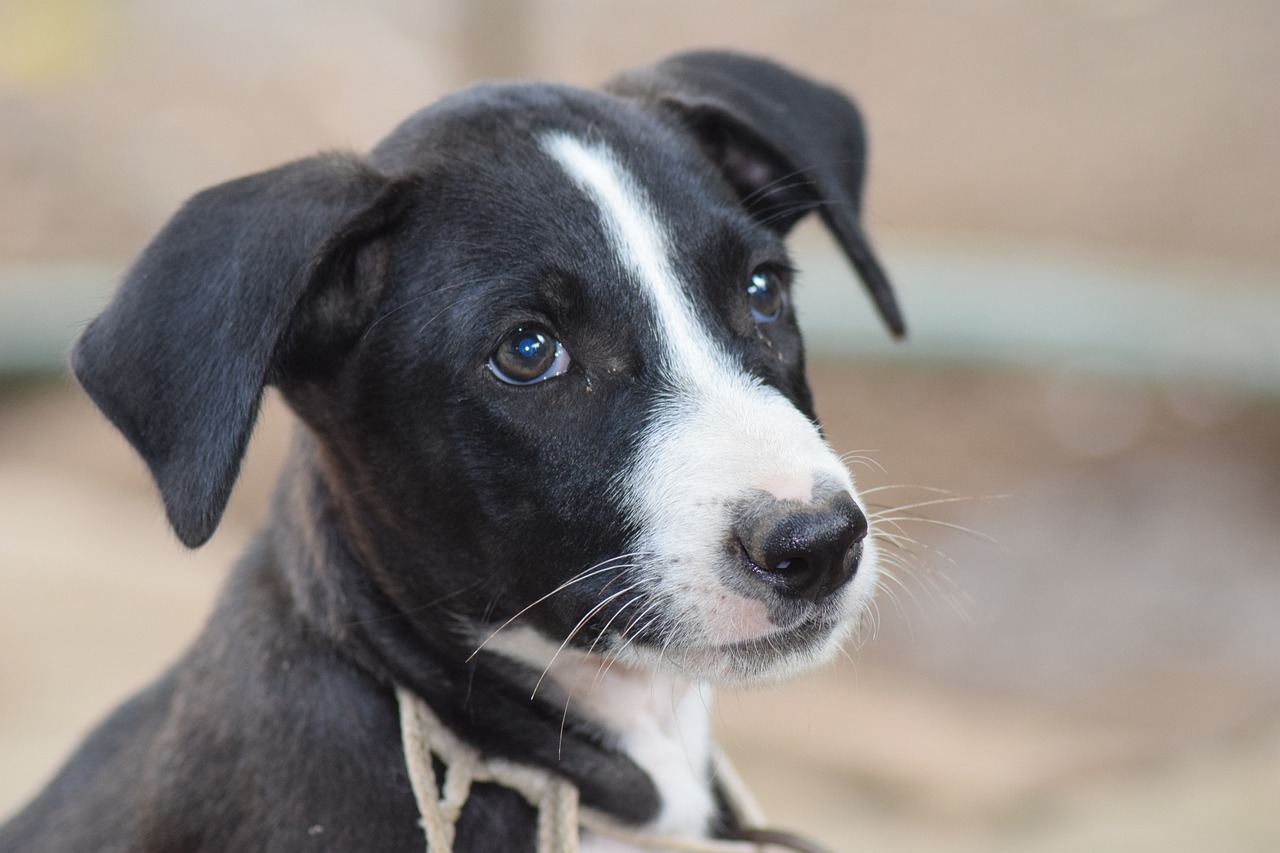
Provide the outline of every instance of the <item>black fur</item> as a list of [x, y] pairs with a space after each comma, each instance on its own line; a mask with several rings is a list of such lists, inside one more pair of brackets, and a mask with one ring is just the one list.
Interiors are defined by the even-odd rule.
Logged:
[[[864, 150], [859, 116], [842, 96], [763, 61], [725, 54], [690, 54], [621, 78], [602, 94], [545, 85], [479, 87], [412, 116], [367, 158], [335, 154], [307, 159], [207, 190], [185, 204], [130, 270], [112, 304], [84, 331], [71, 360], [77, 378], [153, 472], [174, 530], [189, 547], [204, 543], [219, 523], [266, 385], [276, 385], [301, 421], [267, 529], [235, 570], [204, 633], [175, 667], [104, 722], [42, 793], [0, 831], [0, 851], [423, 850], [423, 841], [400, 746], [393, 685], [416, 690], [450, 727], [485, 753], [549, 768], [578, 784], [585, 804], [640, 825], [661, 808], [653, 782], [612, 743], [607, 730], [569, 714], [561, 731], [563, 703], [529, 696], [535, 673], [475, 649], [473, 626], [503, 621], [587, 565], [624, 552], [633, 529], [610, 490], [612, 473], [627, 465], [636, 440], [633, 413], [662, 390], [652, 364], [653, 333], [613, 259], [598, 251], [605, 240], [591, 210], [538, 149], [535, 134], [556, 128], [608, 142], [651, 185], [709, 312], [736, 317], [743, 272], [762, 259], [786, 266], [780, 236], [814, 208], [842, 242], [896, 333], [902, 324], [857, 222]], [[566, 379], [515, 393], [491, 377], [485, 363], [504, 332], [532, 317], [553, 325], [573, 346], [575, 365]], [[746, 366], [813, 416], [799, 333], [790, 314], [767, 335], [725, 319], [717, 334]], [[534, 811], [510, 791], [481, 785], [462, 815], [457, 846], [461, 851], [532, 850]], [[522, 619], [558, 638], [598, 599], [606, 576], [529, 611]]]

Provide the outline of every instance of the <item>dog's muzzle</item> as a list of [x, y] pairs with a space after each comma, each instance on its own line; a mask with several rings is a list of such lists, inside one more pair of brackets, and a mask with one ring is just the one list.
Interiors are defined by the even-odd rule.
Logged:
[[735, 534], [746, 559], [748, 571], [782, 596], [817, 602], [840, 590], [856, 573], [863, 551], [862, 544], [868, 533], [868, 520], [846, 490], [840, 489], [825, 492], [809, 502], [782, 500], [767, 494], [758, 497], [745, 506], [735, 527]]

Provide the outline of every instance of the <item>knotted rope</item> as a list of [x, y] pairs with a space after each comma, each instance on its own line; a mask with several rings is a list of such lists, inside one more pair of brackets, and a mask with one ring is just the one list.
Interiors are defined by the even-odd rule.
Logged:
[[[426, 840], [426, 853], [452, 853], [458, 820], [474, 783], [493, 783], [516, 791], [537, 810], [537, 853], [578, 853], [581, 828], [643, 849], [679, 853], [764, 853], [772, 845], [806, 853], [823, 853], [822, 849], [791, 834], [762, 829], [748, 829], [743, 836], [752, 840], [731, 841], [670, 836], [621, 827], [597, 813], [580, 808], [578, 788], [562, 777], [541, 769], [496, 758], [486, 759], [443, 725], [424, 701], [407, 689], [398, 686], [396, 693], [400, 711], [402, 742], [411, 783]], [[724, 754], [718, 756], [717, 776], [731, 808], [748, 827], [761, 827], [764, 821], [762, 812]], [[438, 784], [431, 757], [436, 757], [445, 767], [444, 785]]]

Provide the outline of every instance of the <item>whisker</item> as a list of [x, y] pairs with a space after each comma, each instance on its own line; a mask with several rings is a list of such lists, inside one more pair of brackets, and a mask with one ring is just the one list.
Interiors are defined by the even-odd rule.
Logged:
[[[881, 534], [890, 535], [896, 535], [912, 542], [916, 541], [896, 519], [880, 517], [882, 518], [869, 518], [870, 527], [872, 536], [876, 536]], [[891, 529], [897, 533], [890, 534], [886, 528]]]
[[752, 202], [756, 201], [769, 194], [796, 187], [808, 185], [809, 181], [799, 181], [795, 179], [810, 174], [815, 173], [823, 166], [849, 165], [858, 161], [848, 158], [840, 158], [817, 163], [807, 167], [799, 168], [783, 174], [743, 197], [742, 204], [749, 209]]
[[[962, 594], [957, 584], [935, 565], [914, 552], [881, 552], [882, 576], [908, 594], [922, 614], [927, 614], [912, 590], [894, 573], [886, 567], [899, 568], [922, 582], [922, 588], [933, 598], [940, 597], [964, 620], [971, 621], [971, 616], [961, 599]], [[884, 584], [877, 584], [878, 588], [886, 593], [896, 603], [897, 596], [894, 590]], [[956, 562], [940, 551], [921, 544], [955, 566]]]
[[640, 552], [617, 555], [584, 570], [524, 607], [508, 619], [496, 629], [470, 653], [466, 659], [468, 661], [475, 657], [492, 639], [531, 609], [576, 584], [601, 574], [612, 571], [622, 572], [630, 568], [635, 568], [636, 564], [614, 565], [618, 562], [640, 556]]
[[[981, 500], [991, 500], [1006, 499], [1007, 495], [999, 495], [982, 498], [959, 495], [954, 495], [946, 497], [932, 499], [883, 509], [883, 514], [913, 510], [933, 506], [967, 502], [973, 502]], [[873, 517], [881, 513], [872, 513]]]
[[[966, 621], [972, 621], [965, 595], [942, 567], [959, 567], [959, 563], [946, 553], [913, 534], [917, 523], [957, 531], [997, 547], [1001, 547], [994, 537], [959, 523], [930, 517], [919, 512], [930, 508], [977, 501], [1004, 499], [1009, 495], [970, 496], [943, 488], [910, 484], [886, 484], [860, 489], [871, 527], [869, 538], [881, 546], [877, 553], [881, 571], [875, 583], [877, 594], [883, 594], [906, 623], [909, 631], [914, 635], [913, 620], [906, 615], [909, 608], [929, 620], [930, 611], [923, 604], [940, 600], [949, 605], [952, 611]], [[858, 635], [860, 639], [868, 631], [873, 641], [882, 629], [882, 610], [874, 597], [867, 608], [868, 624], [865, 632], [860, 624]], [[873, 496], [915, 492], [921, 499], [898, 505], [879, 504]], [[905, 607], [908, 597], [914, 607]]]
[[[881, 570], [880, 576], [885, 580], [893, 583], [899, 591], [907, 595], [918, 608], [920, 603], [913, 590], [902, 581], [896, 574], [886, 567]], [[910, 572], [912, 567], [904, 563], [896, 562], [889, 558], [890, 565]], [[896, 602], [896, 595], [888, 586], [880, 586], [888, 596]]]
[[[361, 342], [365, 341], [372, 333], [375, 328], [385, 320], [394, 314], [414, 304], [437, 296], [447, 291], [472, 286], [485, 278], [477, 277], [442, 286], [412, 298], [390, 309], [372, 321], [361, 336]], [[456, 300], [444, 308], [441, 313], [457, 304], [461, 300]]]
[[[465, 295], [443, 307], [437, 312], [422, 322], [415, 331], [416, 336], [423, 334], [431, 324], [444, 315], [455, 306], [461, 303], [467, 297]], [[492, 280], [493, 276], [475, 277], [461, 284], [473, 285]], [[509, 281], [518, 282], [523, 281], [532, 284], [537, 284], [529, 277], [511, 277]], [[460, 285], [451, 285], [448, 287], [456, 287]]]
[[920, 544], [916, 539], [907, 535], [899, 533], [892, 533], [881, 528], [874, 528], [870, 534], [870, 538], [880, 541], [884, 541], [891, 546], [904, 550], [908, 550], [906, 546]]
[[[587, 652], [588, 655], [593, 654], [597, 645], [602, 637], [606, 634], [613, 623], [621, 613], [630, 607], [635, 603], [644, 599], [646, 594], [642, 592], [620, 607], [607, 621], [593, 641]], [[622, 632], [625, 636], [625, 627]], [[634, 589], [637, 584], [630, 587]]]
[[[558, 751], [558, 758], [562, 752], [565, 730], [569, 708], [581, 675], [581, 670], [576, 670], [572, 679], [566, 690], [566, 695], [559, 732]], [[609, 627], [619, 615], [637, 601], [643, 600], [643, 593], [634, 597], [615, 612], [596, 636], [588, 650], [587, 655], [593, 654], [597, 644], [607, 631]], [[542, 675], [545, 676], [551, 665], [550, 663]], [[633, 589], [641, 584], [636, 584], [629, 588]], [[593, 680], [592, 688], [588, 690], [593, 689], [596, 682]], [[537, 686], [535, 686], [534, 691], [536, 695]]]
[[847, 467], [853, 464], [860, 464], [873, 471], [884, 473], [885, 470], [881, 464], [873, 458], [859, 453], [847, 453], [838, 458], [841, 463]]
[[797, 215], [803, 215], [817, 211], [821, 208], [852, 208], [851, 202], [840, 198], [822, 198], [808, 199], [773, 211], [771, 215], [760, 219], [761, 224], [767, 226], [778, 221], [782, 221]]
[[894, 490], [910, 489], [956, 497], [964, 497], [961, 494], [951, 490], [938, 487], [917, 485], [913, 484], [887, 484], [874, 487], [861, 489], [861, 494], [865, 495], [883, 491]]
[[[932, 572], [937, 572], [936, 568], [922, 555], [916, 552], [913, 548], [920, 548], [958, 568], [959, 564], [943, 551], [904, 533], [891, 533], [882, 529], [876, 529], [870, 534], [873, 539], [884, 542], [895, 549], [894, 554], [911, 558], [922, 569]], [[888, 552], [882, 552], [881, 556], [887, 556]]]
[[[619, 660], [622, 654], [636, 638], [640, 636], [659, 616], [655, 616], [647, 621], [626, 640], [621, 647], [615, 650], [611, 650], [602, 669], [598, 673], [593, 683], [597, 683], [605, 677], [613, 664]], [[635, 617], [623, 631], [624, 638], [629, 629], [660, 604], [660, 600], [654, 600]], [[666, 646], [664, 645], [662, 652], [665, 653]]]
[[907, 514], [909, 515], [893, 516], [886, 515], [875, 518], [876, 521], [902, 522], [907, 521], [933, 525], [955, 530], [967, 534], [996, 547], [1000, 547], [999, 542], [993, 537], [980, 531], [956, 523]]
[[623, 589], [597, 602], [587, 612], [570, 631], [541, 673], [534, 687], [530, 697], [532, 699], [536, 697], [538, 690], [559, 656], [593, 616], [597, 614], [612, 601], [638, 587], [638, 583]]
[[809, 182], [796, 181], [795, 179], [817, 170], [813, 167], [806, 167], [792, 170], [779, 176], [772, 181], [765, 184], [743, 197], [741, 202], [743, 206], [749, 209], [753, 203], [770, 194], [783, 190], [805, 185]]
[[399, 619], [404, 616], [418, 613], [435, 607], [455, 597], [466, 594], [485, 584], [486, 579], [480, 579], [459, 589], [447, 593], [429, 601], [402, 609], [390, 614], [357, 619], [344, 623], [343, 627], [354, 627], [360, 625], [371, 625], [381, 622]]

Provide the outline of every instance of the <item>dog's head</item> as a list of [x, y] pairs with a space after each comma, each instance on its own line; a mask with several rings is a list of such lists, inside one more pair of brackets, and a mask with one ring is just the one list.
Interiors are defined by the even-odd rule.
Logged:
[[601, 93], [541, 85], [481, 86], [411, 117], [368, 157], [321, 155], [197, 194], [169, 223], [129, 273], [113, 303], [85, 331], [72, 356], [77, 378], [150, 466], [178, 537], [195, 547], [212, 535], [228, 499], [265, 385], [276, 384], [304, 423], [330, 503], [327, 514], [376, 586], [399, 611], [440, 628], [436, 602], [445, 601], [464, 649], [514, 618], [549, 640], [643, 664], [665, 663], [690, 676], [723, 680], [774, 677], [830, 654], [856, 619], [874, 584], [874, 551], [850, 476], [816, 426], [791, 293], [792, 271], [781, 239], [801, 216], [817, 211], [847, 253], [894, 334], [903, 330], [893, 297], [858, 224], [865, 147], [859, 117], [845, 97], [760, 60], [707, 53], [688, 55], [618, 78]]

